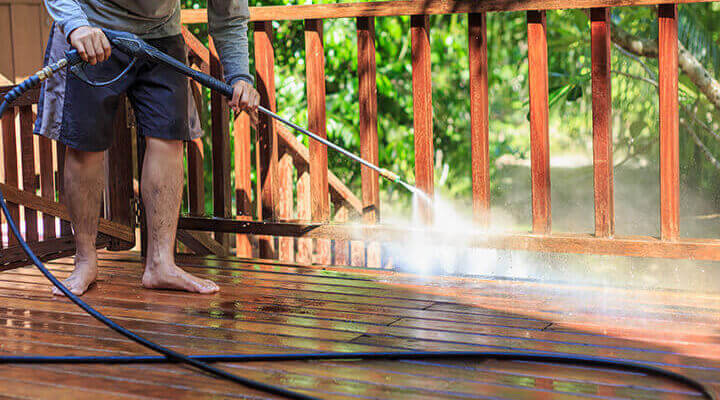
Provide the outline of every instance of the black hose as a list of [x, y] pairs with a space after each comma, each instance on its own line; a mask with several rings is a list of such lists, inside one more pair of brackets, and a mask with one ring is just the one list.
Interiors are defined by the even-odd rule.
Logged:
[[[317, 398], [232, 374], [207, 364], [211, 362], [286, 361], [299, 360], [361, 359], [366, 360], [430, 359], [449, 359], [466, 358], [545, 362], [574, 365], [583, 365], [608, 368], [642, 373], [672, 380], [693, 388], [711, 400], [717, 400], [714, 392], [699, 381], [684, 375], [652, 366], [606, 358], [561, 354], [501, 352], [434, 352], [416, 351], [402, 352], [316, 353], [240, 355], [212, 355], [188, 356], [174, 351], [144, 338], [114, 322], [93, 308], [67, 289], [43, 264], [30, 248], [20, 233], [18, 227], [11, 216], [4, 197], [0, 189], [0, 206], [7, 219], [8, 225], [29, 258], [47, 279], [74, 303], [97, 320], [129, 339], [164, 356], [57, 357], [41, 356], [0, 356], [0, 363], [61, 363], [65, 364], [92, 363], [110, 364], [131, 363], [165, 363], [170, 362], [187, 364], [220, 378], [255, 389], [293, 399], [316, 400]], [[0, 118], [11, 103], [26, 91], [39, 84], [41, 80], [38, 75], [33, 75], [8, 92], [0, 105]]]
[[[6, 216], [8, 225], [29, 258], [48, 280], [73, 302], [90, 315], [110, 328], [133, 341], [165, 356], [167, 360], [186, 364], [197, 368], [223, 379], [266, 392], [283, 396], [293, 399], [310, 400], [319, 400], [315, 397], [310, 396], [246, 378], [230, 373], [198, 360], [174, 351], [144, 338], [114, 322], [83, 301], [60, 282], [43, 264], [30, 248], [22, 236], [15, 222], [11, 216], [1, 190], [0, 191], [0, 206]], [[9, 104], [7, 98], [13, 101], [25, 91], [37, 85], [41, 80], [36, 76], [32, 76], [20, 84], [8, 93], [0, 106], [0, 118], [5, 111]]]

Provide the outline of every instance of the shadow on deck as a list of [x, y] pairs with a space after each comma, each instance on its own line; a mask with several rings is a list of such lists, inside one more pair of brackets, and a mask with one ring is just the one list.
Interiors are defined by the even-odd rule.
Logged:
[[[190, 295], [177, 292], [144, 290], [139, 284], [142, 267], [138, 253], [102, 253], [99, 283], [83, 298], [121, 324], [172, 349], [189, 354], [336, 351], [438, 350], [545, 351], [618, 358], [651, 364], [696, 377], [718, 390], [720, 385], [720, 295], [678, 291], [652, 291], [573, 286], [525, 281], [491, 280], [448, 277], [424, 278], [412, 275], [343, 267], [311, 267], [249, 260], [181, 257], [178, 264], [198, 275], [217, 281], [223, 290], [217, 295]], [[581, 367], [526, 362], [436, 361], [332, 361], [219, 364], [235, 373], [323, 398], [344, 399], [464, 399], [468, 398], [539, 399], [591, 398], [671, 399], [698, 398], [698, 394], [685, 387], [640, 374]], [[210, 378], [183, 367], [161, 364], [153, 365], [16, 365], [0, 367], [0, 398], [97, 399], [138, 398], [273, 398], [267, 395]], [[0, 273], [2, 354], [31, 355], [120, 355], [149, 354], [147, 350], [123, 338], [93, 320], [66, 299], [51, 296], [49, 283], [32, 266]], [[69, 275], [72, 259], [59, 259], [48, 264], [60, 278]]]

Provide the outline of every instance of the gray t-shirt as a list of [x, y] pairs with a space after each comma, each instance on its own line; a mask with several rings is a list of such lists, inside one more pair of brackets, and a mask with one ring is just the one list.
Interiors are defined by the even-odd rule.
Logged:
[[[81, 26], [94, 26], [132, 33], [147, 39], [177, 35], [181, 33], [180, 14], [180, 0], [45, 0], [48, 11], [67, 37], [75, 29]], [[252, 83], [253, 79], [249, 71], [249, 59], [247, 29], [249, 18], [248, 0], [208, 0], [208, 22], [209, 30], [219, 54], [224, 70], [225, 80], [231, 85], [240, 78]]]

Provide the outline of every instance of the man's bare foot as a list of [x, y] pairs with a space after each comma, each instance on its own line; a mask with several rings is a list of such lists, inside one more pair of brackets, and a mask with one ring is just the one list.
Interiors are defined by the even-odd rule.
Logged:
[[[92, 283], [96, 281], [98, 273], [97, 268], [97, 260], [96, 256], [88, 257], [83, 257], [76, 255], [75, 258], [75, 268], [71, 274], [63, 283], [73, 294], [78, 295], [84, 294]], [[52, 293], [55, 295], [64, 295], [58, 288], [53, 287]]]
[[156, 265], [147, 264], [142, 279], [142, 284], [145, 288], [154, 289], [165, 289], [178, 290], [206, 294], [213, 293], [219, 291], [219, 287], [212, 281], [196, 277], [186, 272], [174, 264]]

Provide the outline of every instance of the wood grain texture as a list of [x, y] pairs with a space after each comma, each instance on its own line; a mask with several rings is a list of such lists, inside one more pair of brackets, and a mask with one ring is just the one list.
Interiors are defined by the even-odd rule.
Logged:
[[551, 229], [551, 198], [550, 173], [548, 103], [548, 71], [546, 21], [545, 11], [531, 11], [527, 12], [528, 30], [529, 95], [531, 150], [532, 221], [533, 233], [549, 233]]
[[207, 232], [198, 232], [183, 230], [177, 230], [177, 240], [181, 242], [196, 254], [199, 255], [204, 255], [227, 256], [229, 255], [228, 251], [222, 246], [222, 244], [213, 239]]
[[[414, 138], [415, 154], [415, 185], [432, 198], [434, 194], [434, 155], [433, 132], [432, 88], [429, 31], [429, 17], [425, 15], [412, 15], [411, 20], [411, 39], [413, 95]], [[425, 202], [419, 201], [418, 207], [421, 218], [427, 224], [431, 224], [433, 220], [432, 209]]]
[[[212, 163], [213, 201], [213, 216], [228, 218], [231, 214], [231, 208], [230, 147], [229, 124], [230, 112], [227, 100], [220, 92], [211, 91], [211, 119]], [[216, 50], [213, 44], [212, 37], [209, 41], [210, 59], [210, 71], [212, 76], [223, 81], [223, 68]], [[228, 250], [230, 246], [230, 236], [219, 233], [214, 238]]]
[[[638, 6], [673, 3], [669, 1], [647, 0], [582, 0], [564, 1], [530, 0], [520, 2], [513, 0], [492, 0], [479, 2], [472, 0], [429, 0], [420, 2], [409, 0], [405, 1], [378, 1], [358, 3], [312, 4], [285, 6], [272, 6], [250, 7], [250, 21], [291, 20], [365, 17], [374, 17], [429, 14], [474, 13], [504, 11], [515, 11], [593, 8], [604, 7]], [[186, 24], [207, 23], [207, 9], [182, 10], [182, 22]], [[680, 0], [673, 2], [679, 4], [699, 2], [707, 2], [711, 0]]]
[[[119, 224], [127, 226], [134, 232], [136, 217], [131, 203], [134, 198], [133, 178], [132, 159], [132, 131], [128, 123], [128, 108], [125, 95], [119, 102], [119, 106], [114, 121], [114, 142], [112, 146], [107, 152], [106, 158], [107, 168], [107, 180], [106, 207], [105, 214], [108, 219]], [[110, 240], [109, 250], [129, 250], [135, 246], [134, 234], [132, 241]]]
[[[70, 236], [63, 236], [65, 237], [53, 238], [39, 242], [29, 243], [30, 247], [39, 259], [44, 262], [63, 257], [74, 255], [76, 250], [74, 237]], [[23, 249], [18, 245], [3, 250], [2, 254], [0, 254], [0, 271], [5, 271], [16, 268], [25, 266], [31, 263]], [[109, 244], [110, 238], [104, 234], [99, 234], [96, 240], [96, 247], [99, 249], [104, 248]]]
[[[38, 136], [39, 144], [40, 183], [41, 196], [46, 199], [51, 201], [55, 201], [55, 183], [54, 181], [55, 169], [53, 161], [53, 145], [51, 140], [43, 136]], [[45, 240], [56, 237], [56, 219], [52, 215], [42, 214], [43, 238]]]
[[471, 234], [463, 233], [451, 234], [441, 231], [404, 229], [396, 227], [377, 225], [361, 225], [321, 224], [301, 221], [289, 223], [268, 223], [256, 221], [244, 221], [182, 217], [180, 221], [180, 228], [187, 229], [209, 231], [220, 230], [228, 232], [262, 234], [308, 238], [332, 238], [336, 240], [373, 240], [381, 242], [404, 242], [409, 236], [422, 234], [425, 239], [439, 245], [445, 244], [452, 245], [460, 242], [469, 247], [504, 249], [541, 252], [616, 255], [639, 257], [648, 257], [703, 260], [720, 260], [720, 240], [708, 239], [678, 239], [678, 241], [666, 241], [650, 236], [616, 236], [612, 238], [600, 238], [590, 234], [559, 233], [555, 234], [512, 233], [492, 234]]
[[593, 123], [593, 157], [594, 179], [595, 236], [610, 237], [614, 235], [615, 227], [614, 202], [612, 119], [611, 63], [611, 25], [609, 8], [595, 8], [590, 11], [591, 25], [591, 60]]
[[663, 5], [658, 8], [658, 31], [659, 55], [658, 59], [659, 77], [659, 96], [660, 160], [660, 203], [661, 237], [665, 240], [677, 240], [679, 235], [679, 120], [678, 97], [678, 18], [676, 5]]
[[[49, 214], [67, 221], [70, 217], [66, 207], [62, 204], [54, 201], [50, 201], [46, 199], [8, 184], [0, 183], [0, 188], [5, 196], [7, 201], [17, 204], [22, 204], [44, 213]], [[134, 240], [134, 231], [127, 226], [103, 218], [99, 218], [98, 232], [129, 242]]]
[[[350, 265], [350, 242], [345, 240], [333, 240], [333, 256], [332, 265]], [[349, 213], [348, 209], [345, 206], [341, 205], [336, 207], [334, 219], [335, 223], [344, 223], [348, 221]]]
[[[252, 205], [252, 194], [251, 171], [252, 168], [251, 147], [250, 117], [245, 111], [235, 116], [233, 133], [234, 137], [235, 177], [236, 213], [238, 219], [252, 219], [253, 214]], [[252, 257], [252, 244], [248, 235], [236, 235], [236, 256], [241, 257]]]
[[471, 132], [471, 160], [472, 176], [473, 210], [474, 221], [481, 227], [485, 228], [489, 227], [490, 201], [489, 146], [489, 111], [488, 88], [487, 35], [486, 17], [484, 13], [470, 13], [468, 18], [469, 68], [470, 100]]
[[[276, 128], [274, 121], [262, 113], [259, 117], [259, 123], [257, 128], [258, 148], [260, 163], [258, 167], [261, 188], [260, 201], [262, 208], [258, 218], [265, 220], [275, 220], [279, 213], [277, 212], [279, 191], [278, 182], [278, 148]], [[274, 53], [272, 41], [273, 31], [271, 22], [261, 22], [254, 23], [255, 68], [256, 72], [256, 85], [261, 97], [261, 104], [272, 111], [276, 110], [275, 92]], [[264, 258], [275, 258], [275, 251], [273, 241], [268, 238], [260, 238], [260, 255]]]
[[[279, 211], [278, 220], [289, 220], [293, 218], [293, 203], [294, 199], [293, 192], [293, 160], [291, 155], [287, 152], [283, 152], [280, 157], [278, 164], [279, 192]], [[278, 240], [278, 259], [282, 261], [293, 261], [295, 257], [294, 239], [281, 236]]]
[[[3, 160], [3, 165], [5, 173], [5, 184], [15, 188], [19, 187], [17, 144], [15, 120], [17, 113], [15, 108], [9, 108], [2, 117]], [[12, 204], [13, 202], [9, 200], [8, 208], [11, 216], [19, 225], [20, 221], [20, 215], [18, 203]], [[8, 244], [11, 246], [18, 243], [16, 238], [12, 234], [8, 234]]]
[[[359, 125], [361, 157], [376, 165], [379, 163], [379, 156], [377, 122], [377, 99], [375, 25], [373, 17], [359, 17], [356, 22], [357, 32], [358, 60], [358, 71]], [[361, 175], [363, 210], [363, 221], [367, 224], [377, 223], [380, 219], [379, 210], [380, 206], [379, 193], [379, 175], [376, 171], [361, 165]], [[367, 243], [367, 249], [363, 242], [357, 241], [351, 243], [351, 255], [352, 265], [364, 267], [367, 253], [367, 266], [376, 268], [380, 266], [380, 247], [375, 243]]]
[[[21, 150], [20, 155], [23, 186], [23, 190], [34, 193], [39, 189], [38, 178], [36, 174], [34, 136], [32, 132], [34, 119], [32, 108], [31, 106], [23, 106], [19, 108], [20, 132], [20, 138]], [[39, 241], [38, 222], [38, 216], [37, 211], [24, 205], [25, 233], [25, 240], [29, 242]]]
[[[56, 185], [58, 193], [58, 199], [63, 199], [64, 185], [64, 163], [65, 159], [66, 147], [62, 144], [56, 141], [57, 165], [57, 172]], [[60, 229], [59, 236], [71, 236], [72, 232], [71, 225], [69, 221], [61, 219], [60, 224]], [[138, 151], [138, 157], [140, 157], [139, 150]]]
[[[312, 217], [311, 212], [310, 175], [309, 168], [309, 164], [296, 164], [297, 176], [296, 186], [297, 202], [297, 218], [303, 220], [309, 221]], [[312, 263], [313, 244], [313, 239], [308, 239], [298, 238], [297, 245], [296, 262], [304, 264], [308, 264]]]
[[[326, 127], [325, 63], [323, 36], [323, 21], [315, 19], [305, 20], [304, 35], [305, 33], [306, 80], [308, 111], [308, 129], [323, 138], [327, 138]], [[309, 140], [310, 164], [311, 214], [314, 222], [328, 222], [330, 217], [330, 208], [328, 186], [328, 170], [327, 147], [317, 141]], [[326, 240], [316, 240], [315, 245], [315, 259], [319, 264], [331, 264], [331, 242]]]

